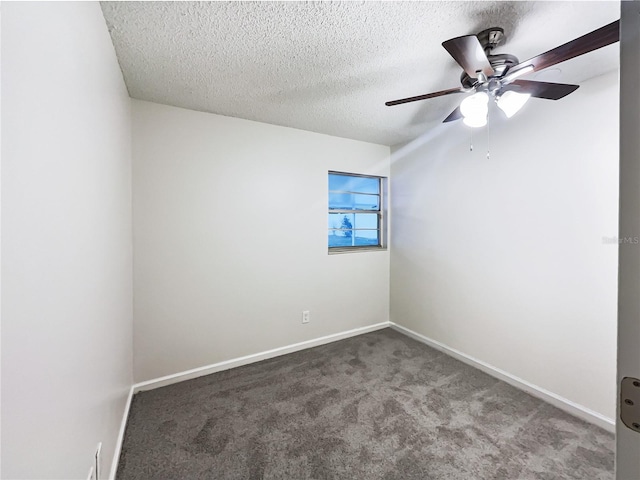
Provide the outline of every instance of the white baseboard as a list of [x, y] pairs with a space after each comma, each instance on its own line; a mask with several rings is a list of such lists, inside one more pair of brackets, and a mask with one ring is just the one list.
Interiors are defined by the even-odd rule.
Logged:
[[122, 448], [124, 437], [126, 427], [130, 409], [131, 404], [134, 392], [133, 385], [129, 390], [129, 391], [124, 410], [120, 428], [116, 442], [114, 453], [112, 461], [111, 468], [109, 475], [109, 480], [115, 480], [116, 475], [120, 456]]
[[538, 386], [532, 384], [511, 374], [432, 339], [404, 327], [393, 322], [389, 322], [389, 326], [395, 330], [484, 372], [553, 405], [558, 408], [568, 413], [598, 426], [615, 434], [615, 421], [601, 414]]
[[306, 349], [330, 343], [351, 337], [390, 327], [390, 322], [383, 322], [378, 324], [358, 328], [278, 348], [228, 360], [213, 364], [153, 379], [134, 384], [132, 388], [134, 394], [141, 391], [154, 389], [187, 380], [245, 365]]

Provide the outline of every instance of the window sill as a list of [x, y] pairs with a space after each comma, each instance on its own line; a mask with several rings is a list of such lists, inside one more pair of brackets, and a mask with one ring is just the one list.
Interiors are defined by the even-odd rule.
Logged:
[[364, 246], [362, 247], [336, 247], [328, 249], [328, 254], [330, 255], [352, 253], [364, 252], [383, 251], [387, 251], [387, 247], [375, 246]]

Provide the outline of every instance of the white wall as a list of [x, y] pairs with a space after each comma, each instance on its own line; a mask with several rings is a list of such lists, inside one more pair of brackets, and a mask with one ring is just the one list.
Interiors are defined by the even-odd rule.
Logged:
[[487, 160], [486, 128], [474, 132], [474, 152], [469, 152], [470, 131], [460, 122], [443, 126], [414, 143], [392, 149], [392, 189], [391, 316], [390, 320], [612, 419], [615, 414], [617, 246], [603, 244], [603, 237], [617, 236], [618, 168], [618, 95], [617, 72], [584, 82], [575, 93], [557, 102], [532, 99], [523, 110], [506, 123], [496, 110], [491, 112], [490, 156]]
[[132, 375], [131, 117], [130, 103], [100, 7], [96, 2], [26, 3], [2, 4], [2, 456], [2, 478], [86, 479], [98, 441], [103, 441], [103, 478], [108, 473]]
[[[386, 176], [389, 172], [389, 147], [133, 100], [134, 281], [134, 378], [138, 382], [388, 320], [388, 252], [365, 252], [330, 256], [327, 252], [327, 172], [334, 170]], [[301, 325], [301, 311], [311, 310], [311, 324]]]

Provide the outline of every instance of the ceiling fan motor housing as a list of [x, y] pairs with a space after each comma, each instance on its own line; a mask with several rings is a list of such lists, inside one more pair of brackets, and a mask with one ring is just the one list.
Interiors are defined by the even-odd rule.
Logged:
[[[495, 55], [488, 55], [488, 59], [491, 66], [494, 69], [495, 73], [491, 78], [499, 78], [504, 76], [511, 67], [519, 64], [518, 58], [510, 54], [497, 54]], [[467, 73], [463, 71], [460, 78], [461, 85], [465, 89], [474, 89], [478, 84], [480, 79], [470, 77]]]
[[[499, 27], [492, 27], [479, 32], [476, 36], [487, 56], [489, 62], [495, 73], [492, 77], [497, 78], [503, 77], [510, 68], [519, 64], [518, 58], [513, 55], [504, 53], [500, 54], [490, 54], [493, 49], [506, 40], [503, 29]], [[462, 87], [466, 90], [471, 90], [477, 87], [478, 84], [485, 83], [482, 78], [474, 78], [463, 71], [460, 79]]]

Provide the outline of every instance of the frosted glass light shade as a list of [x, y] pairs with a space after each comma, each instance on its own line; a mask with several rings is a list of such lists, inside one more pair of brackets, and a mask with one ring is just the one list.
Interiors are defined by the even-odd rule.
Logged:
[[488, 105], [489, 95], [485, 92], [478, 92], [464, 99], [460, 105], [460, 111], [464, 117], [463, 121], [465, 125], [472, 127], [481, 127], [487, 124]]
[[523, 94], [512, 91], [505, 91], [497, 100], [497, 104], [499, 108], [503, 111], [508, 118], [510, 118], [521, 109], [531, 96], [530, 94]]
[[465, 118], [470, 117], [477, 118], [481, 116], [486, 116], [488, 109], [488, 94], [485, 92], [479, 92], [465, 98], [460, 105], [460, 111]]

